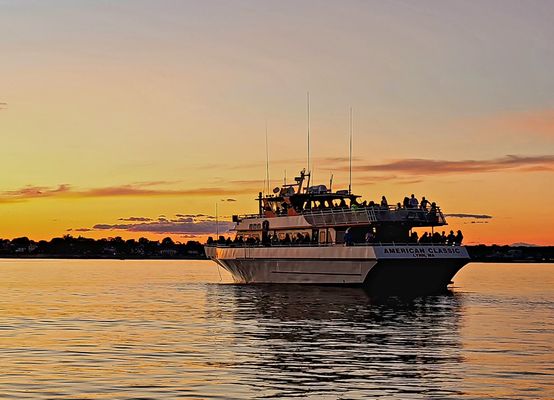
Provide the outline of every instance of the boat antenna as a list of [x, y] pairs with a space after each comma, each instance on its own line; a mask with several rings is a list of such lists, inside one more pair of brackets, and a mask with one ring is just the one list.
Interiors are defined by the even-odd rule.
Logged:
[[352, 190], [352, 151], [353, 129], [353, 112], [352, 107], [350, 107], [349, 112], [349, 187], [348, 191], [350, 195], [352, 193], [351, 188]]
[[270, 182], [269, 165], [269, 161], [268, 140], [268, 125], [267, 120], [266, 118], [265, 125], [265, 140], [266, 160], [266, 173], [267, 191], [268, 195], [270, 192]]
[[310, 172], [310, 99], [309, 90], [307, 93], [307, 169], [308, 175]]
[[332, 188], [333, 178], [333, 174], [334, 173], [330, 172], [330, 177], [329, 188], [329, 192], [332, 193]]

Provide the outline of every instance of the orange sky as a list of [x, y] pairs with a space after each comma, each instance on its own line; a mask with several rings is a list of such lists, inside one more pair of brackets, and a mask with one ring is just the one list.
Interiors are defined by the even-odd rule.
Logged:
[[502, 8], [486, 4], [446, 4], [431, 2], [418, 6], [398, 2], [370, 3], [275, 4], [254, 2], [221, 3], [137, 2], [98, 3], [75, 1], [27, 3], [13, 1], [0, 4], [0, 52], [5, 55], [0, 66], [0, 157], [0, 237], [9, 238], [26, 235], [38, 240], [70, 233], [94, 237], [121, 236], [158, 238], [170, 234], [179, 241], [214, 232], [215, 203], [221, 216], [256, 211], [255, 195], [265, 186], [265, 123], [269, 133], [272, 187], [282, 182], [285, 169], [290, 178], [304, 166], [306, 154], [306, 90], [311, 94], [312, 149], [315, 182], [327, 183], [332, 172], [336, 188], [347, 186], [348, 107], [354, 108], [354, 191], [373, 201], [385, 194], [392, 204], [411, 192], [438, 202], [447, 214], [487, 215], [492, 218], [449, 218], [449, 229], [462, 229], [468, 243], [515, 243], [554, 244], [554, 185], [554, 43], [554, 11], [549, 3], [504, 2]]

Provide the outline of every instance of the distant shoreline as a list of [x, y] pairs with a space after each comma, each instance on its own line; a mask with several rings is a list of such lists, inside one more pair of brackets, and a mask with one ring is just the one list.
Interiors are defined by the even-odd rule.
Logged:
[[466, 246], [472, 262], [512, 263], [554, 263], [554, 246], [520, 246], [478, 245]]
[[[554, 246], [519, 246], [476, 245], [472, 246], [466, 246], [471, 258], [471, 262], [496, 263], [554, 263]], [[177, 254], [172, 253], [166, 254], [159, 254], [161, 253], [147, 255], [137, 254], [52, 254], [36, 253], [28, 254], [22, 253], [0, 254], [0, 259], [62, 259], [105, 260], [207, 260], [202, 251], [200, 254], [191, 255]]]

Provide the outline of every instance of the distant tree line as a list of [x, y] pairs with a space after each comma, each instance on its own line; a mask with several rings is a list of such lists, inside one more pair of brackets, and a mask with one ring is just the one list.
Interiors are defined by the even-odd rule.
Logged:
[[205, 258], [203, 245], [196, 241], [188, 241], [184, 243], [174, 242], [169, 236], [160, 241], [153, 241], [146, 238], [124, 240], [120, 237], [97, 239], [81, 237], [74, 237], [70, 235], [65, 235], [48, 241], [44, 240], [35, 241], [25, 237], [21, 237], [10, 240], [6, 239], [0, 239], [0, 257], [56, 257], [79, 258], [199, 258]]
[[478, 245], [474, 246], [466, 246], [470, 256], [473, 261], [486, 262], [554, 262], [554, 246], [523, 246]]
[[[174, 242], [169, 236], [159, 241], [153, 241], [146, 238], [124, 240], [120, 237], [97, 239], [65, 235], [48, 241], [43, 240], [37, 241], [32, 240], [27, 237], [21, 237], [13, 239], [0, 239], [0, 257], [73, 258], [134, 258], [138, 259], [159, 258], [175, 259], [192, 258], [205, 258], [204, 245], [197, 241], [188, 241], [184, 243]], [[554, 246], [521, 246], [477, 245], [475, 246], [466, 246], [472, 260], [482, 262], [554, 262]]]

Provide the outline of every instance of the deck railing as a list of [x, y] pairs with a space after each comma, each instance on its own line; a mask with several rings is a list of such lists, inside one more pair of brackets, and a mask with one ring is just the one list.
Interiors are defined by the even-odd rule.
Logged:
[[[347, 245], [344, 243], [315, 243], [311, 242], [309, 243], [298, 243], [282, 244], [284, 243], [269, 244], [265, 245], [260, 243], [260, 244], [235, 243], [227, 244], [217, 243], [205, 244], [205, 246], [210, 247], [235, 248], [246, 248], [281, 247], [331, 247], [336, 246], [343, 247]], [[348, 247], [380, 246], [390, 246], [394, 247], [399, 246], [405, 247], [406, 246], [412, 247], [431, 246], [459, 246], [462, 244], [454, 243], [456, 244], [436, 243], [413, 243], [391, 242], [372, 242], [370, 243], [354, 243], [347, 246]]]
[[347, 226], [377, 222], [396, 222], [407, 221], [412, 222], [416, 225], [444, 225], [446, 222], [444, 216], [438, 207], [432, 211], [419, 208], [407, 208], [383, 207], [378, 206], [374, 207], [346, 208], [315, 210], [306, 210], [302, 214], [311, 225], [324, 227], [329, 226]]
[[[312, 209], [304, 210], [297, 214], [305, 217], [308, 222], [313, 226], [323, 228], [327, 227], [344, 226], [367, 225], [376, 222], [410, 222], [415, 226], [435, 226], [446, 225], [446, 220], [440, 208], [429, 209], [417, 208], [409, 208], [390, 206], [377, 206], [372, 206], [349, 208], [340, 208]], [[263, 218], [263, 215], [257, 214], [239, 215], [238, 220], [257, 218]], [[277, 218], [287, 216], [287, 214], [276, 215]]]

